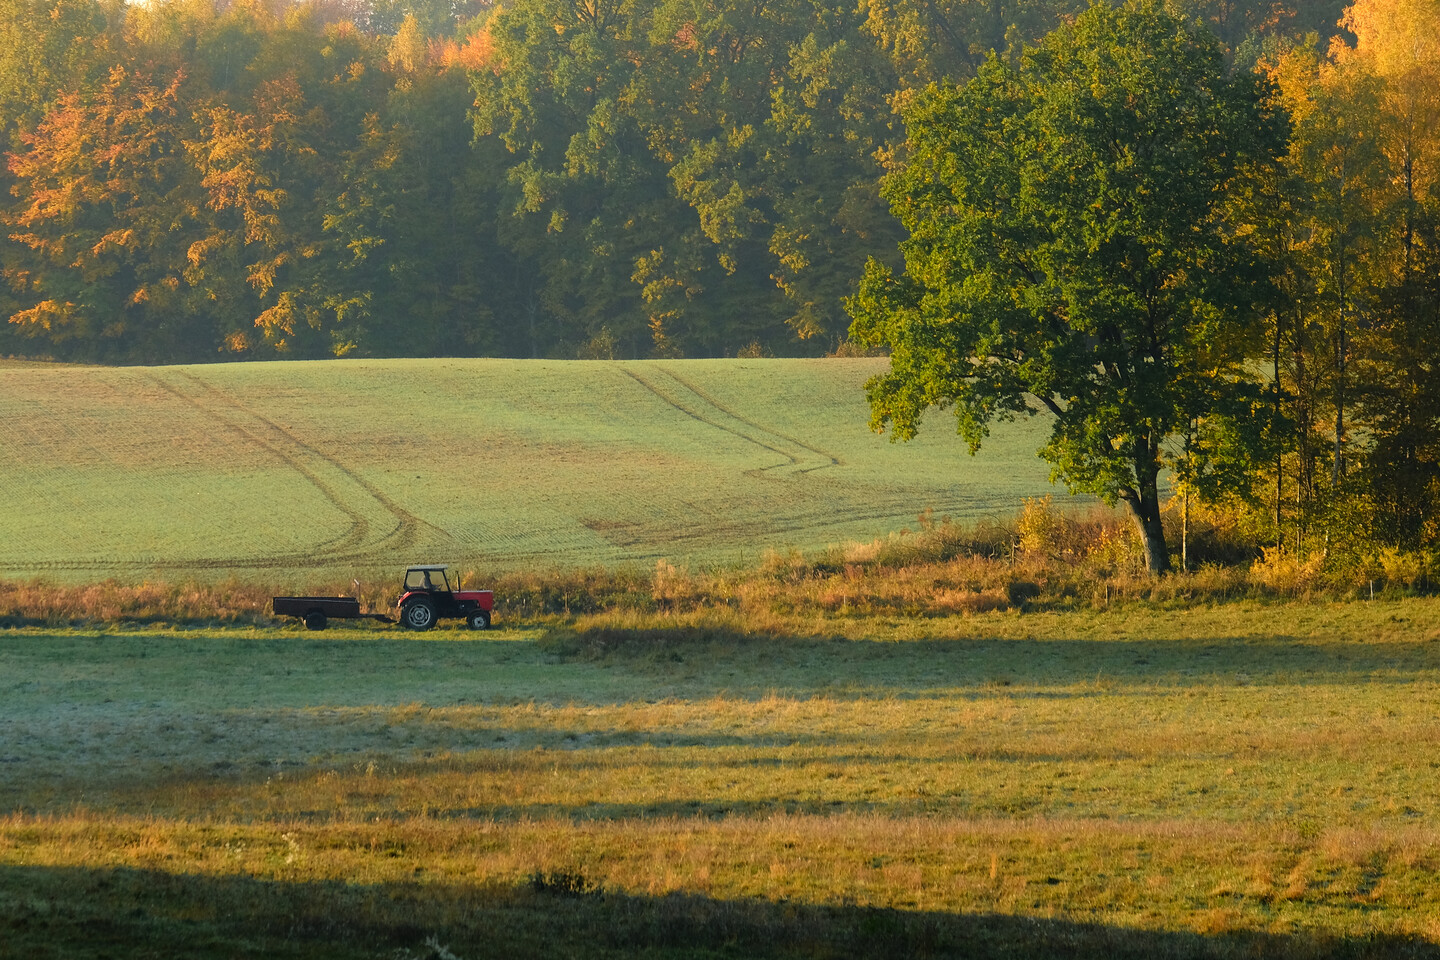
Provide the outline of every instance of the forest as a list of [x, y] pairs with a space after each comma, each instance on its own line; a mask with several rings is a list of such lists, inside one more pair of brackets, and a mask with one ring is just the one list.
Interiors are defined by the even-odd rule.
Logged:
[[[799, 356], [896, 348], [864, 284], [901, 266], [917, 226], [914, 196], [926, 151], [948, 150], [934, 119], [959, 116], [1046, 56], [1036, 46], [1086, 17], [1081, 0], [859, 0], [520, 0], [496, 6], [456, 0], [168, 0], [0, 0], [0, 122], [5, 140], [0, 355], [111, 363], [352, 356], [668, 357]], [[1203, 231], [1228, 239], [1178, 273], [1245, 296], [1249, 319], [1187, 355], [1198, 385], [1211, 369], [1242, 370], [1247, 392], [1169, 418], [1144, 456], [1174, 465], [1179, 486], [1212, 504], [1244, 497], [1250, 542], [1338, 548], [1353, 526], [1364, 541], [1410, 550], [1440, 541], [1440, 4], [1430, 0], [1174, 0], [1163, 9], [1252, 96], [1263, 131], [1232, 130], [1246, 169], [1203, 202]], [[1005, 403], [995, 396], [969, 411], [974, 440]], [[1077, 462], [1061, 469], [1071, 479], [1109, 468]], [[1245, 247], [1244, 276], [1218, 255]], [[881, 402], [879, 425], [909, 426]]]
[[[841, 5], [818, 0], [522, 0], [494, 6], [448, 0], [316, 0], [299, 4], [277, 0], [3, 0], [0, 4], [0, 116], [6, 148], [1, 353], [79, 360], [156, 362], [342, 355], [574, 357], [813, 355], [836, 349], [851, 323], [843, 305], [869, 257], [893, 260], [902, 232], [878, 189], [905, 148], [905, 107], [927, 85], [964, 83], [993, 51], [1010, 57], [1083, 9], [1083, 0], [873, 0]], [[1183, 14], [1215, 32], [1237, 71], [1266, 70], [1295, 117], [1293, 223], [1312, 248], [1294, 298], [1325, 297], [1327, 237], [1344, 233], [1352, 302], [1390, 302], [1430, 268], [1421, 212], [1429, 181], [1423, 50], [1406, 62], [1395, 18], [1411, 14], [1423, 39], [1426, 4], [1371, 1], [1343, 22], [1340, 2], [1189, 0]]]

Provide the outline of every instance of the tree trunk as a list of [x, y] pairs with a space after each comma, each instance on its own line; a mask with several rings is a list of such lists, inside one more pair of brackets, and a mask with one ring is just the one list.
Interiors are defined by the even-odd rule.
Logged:
[[1336, 379], [1334, 404], [1335, 408], [1335, 432], [1333, 456], [1331, 491], [1337, 491], [1346, 471], [1345, 456], [1345, 422], [1344, 418], [1346, 363], [1347, 348], [1344, 313], [1342, 308], [1341, 319], [1341, 326], [1336, 339], [1335, 362]]
[[1135, 488], [1123, 489], [1120, 496], [1131, 515], [1143, 545], [1147, 569], [1150, 574], [1156, 576], [1164, 575], [1170, 571], [1170, 566], [1161, 517], [1157, 483], [1158, 465], [1153, 451], [1141, 451], [1136, 464], [1137, 483]]
[[1147, 570], [1151, 575], [1160, 576], [1170, 572], [1170, 566], [1160, 514], [1158, 501], [1152, 498], [1138, 500], [1128, 499], [1124, 500], [1143, 544]]
[[1182, 571], [1189, 573], [1188, 558], [1188, 530], [1189, 508], [1189, 494], [1187, 488], [1183, 495], [1182, 514], [1182, 540], [1181, 563]]
[[1405, 139], [1404, 147], [1405, 153], [1402, 167], [1405, 186], [1405, 208], [1403, 230], [1403, 277], [1408, 279], [1411, 269], [1414, 244], [1414, 216], [1416, 208], [1414, 177], [1414, 135], [1413, 123]]
[[1307, 368], [1306, 353], [1309, 343], [1305, 330], [1305, 317], [1297, 311], [1296, 321], [1292, 328], [1293, 357], [1295, 368], [1295, 399], [1294, 406], [1298, 427], [1297, 436], [1295, 481], [1296, 489], [1295, 511], [1296, 527], [1295, 548], [1297, 556], [1301, 555], [1304, 539], [1308, 532], [1307, 512], [1315, 497], [1316, 483], [1316, 460], [1318, 453], [1312, 441], [1315, 418], [1315, 404], [1318, 391]]
[[[1347, 352], [1347, 298], [1346, 249], [1343, 229], [1337, 236], [1337, 257], [1338, 329], [1334, 342], [1335, 352], [1334, 365], [1336, 378], [1334, 395], [1335, 415], [1335, 432], [1331, 487], [1332, 493], [1337, 490], [1345, 474], [1344, 443], [1344, 413]], [[1341, 193], [1342, 211], [1344, 196], [1344, 176], [1342, 167]]]
[[[1277, 429], [1280, 421], [1282, 388], [1281, 375], [1281, 346], [1283, 327], [1283, 320], [1279, 310], [1274, 310], [1275, 334], [1273, 354], [1273, 399], [1272, 430]], [[1283, 549], [1282, 503], [1283, 499], [1283, 451], [1277, 451], [1275, 463], [1275, 487], [1274, 522], [1277, 552]]]

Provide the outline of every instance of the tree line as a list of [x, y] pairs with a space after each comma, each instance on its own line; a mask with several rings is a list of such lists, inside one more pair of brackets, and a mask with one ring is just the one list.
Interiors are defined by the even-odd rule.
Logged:
[[[871, 0], [857, 4], [812, 0], [526, 0], [494, 7], [471, 0], [152, 0], [0, 0], [0, 133], [8, 153], [1, 204], [0, 353], [115, 362], [344, 355], [699, 356], [823, 353], [843, 343], [850, 320], [842, 304], [868, 257], [893, 258], [901, 232], [879, 191], [880, 178], [905, 148], [900, 109], [931, 83], [964, 81], [996, 50], [1019, 51], [1083, 9], [1083, 0]], [[1188, 0], [1187, 16], [1209, 23], [1236, 62], [1253, 62], [1266, 43], [1336, 31], [1339, 3], [1257, 0]]]

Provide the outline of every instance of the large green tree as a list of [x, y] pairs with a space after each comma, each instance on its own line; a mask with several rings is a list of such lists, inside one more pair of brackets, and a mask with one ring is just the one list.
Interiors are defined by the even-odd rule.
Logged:
[[[931, 87], [907, 110], [907, 154], [883, 188], [905, 230], [903, 273], [871, 260], [851, 305], [854, 339], [891, 348], [891, 369], [868, 384], [874, 425], [909, 439], [929, 406], [954, 406], [961, 434], [977, 449], [991, 421], [1049, 410], [1055, 426], [1042, 454], [1069, 488], [1124, 503], [1136, 523], [1152, 573], [1168, 570], [1157, 480], [1168, 461], [1204, 457], [1204, 451], [1175, 443], [1198, 423], [1242, 425], [1256, 417], [1265, 396], [1246, 361], [1259, 348], [1265, 272], [1229, 202], [1256, 172], [1278, 162], [1287, 130], [1262, 77], [1230, 73], [1214, 36], [1143, 2], [1114, 8], [1099, 3], [1022, 54], [1014, 67], [993, 56], [963, 88]], [[1236, 430], [1210, 429], [1199, 434], [1235, 438]]]

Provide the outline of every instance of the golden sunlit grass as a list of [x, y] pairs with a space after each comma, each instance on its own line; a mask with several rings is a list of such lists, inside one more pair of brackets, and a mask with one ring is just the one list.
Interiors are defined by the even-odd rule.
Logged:
[[[370, 942], [350, 945], [350, 955], [373, 955], [428, 933], [463, 955], [513, 955], [564, 947], [586, 954], [624, 953], [626, 947], [669, 947], [672, 953], [805, 954], [855, 938], [851, 925], [888, 913], [890, 937], [872, 945], [879, 955], [903, 956], [927, 932], [960, 946], [1000, 918], [1028, 918], [1029, 934], [1041, 946], [1060, 947], [1080, 929], [1082, 952], [1104, 957], [1117, 940], [1147, 955], [1247, 955], [1266, 943], [1265, 955], [1326, 955], [1349, 940], [1385, 945], [1384, 955], [1421, 954], [1435, 930], [1429, 880], [1440, 861], [1440, 835], [1416, 828], [1382, 835], [1333, 830], [1308, 839], [1292, 831], [1190, 823], [956, 821], [844, 815], [574, 824], [567, 820], [462, 823], [431, 819], [336, 825], [213, 826], [85, 816], [4, 822], [7, 862], [23, 847], [23, 863], [7, 872], [34, 878], [51, 872], [105, 877], [129, 871], [171, 879], [184, 864], [187, 883], [161, 883], [176, 904], [136, 895], [151, 922], [177, 912], [212, 929], [274, 922], [278, 897], [255, 894], [261, 884], [290, 891], [283, 916], [325, 911], [326, 927], [343, 929], [358, 919]], [[736, 944], [754, 925], [797, 941]], [[624, 930], [637, 901], [653, 915], [647, 931]], [[686, 930], [696, 912], [722, 915], [719, 930]], [[497, 943], [478, 939], [501, 917], [516, 922]], [[1028, 955], [1021, 942], [992, 944], [982, 955]], [[590, 904], [568, 904], [566, 895], [590, 891]], [[344, 945], [321, 942], [313, 950], [341, 954]], [[1036, 921], [1057, 923], [1050, 937]], [[536, 896], [564, 883], [559, 895]], [[705, 937], [728, 932], [731, 943]]]
[[1153, 604], [1053, 612], [843, 618], [652, 611], [601, 614], [481, 635], [443, 629], [420, 637], [372, 627], [312, 634], [274, 627], [15, 629], [0, 633], [0, 926], [14, 955], [141, 956], [160, 951], [265, 956], [581, 956], [1432, 956], [1440, 939], [1439, 836], [1440, 602], [1407, 600], [1317, 605], [1237, 603], [1175, 611]]

